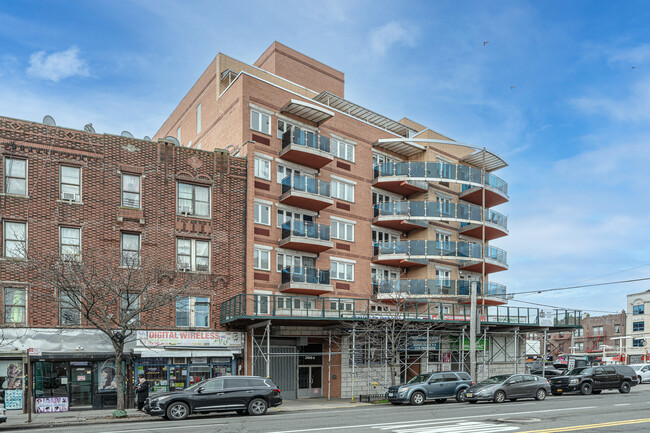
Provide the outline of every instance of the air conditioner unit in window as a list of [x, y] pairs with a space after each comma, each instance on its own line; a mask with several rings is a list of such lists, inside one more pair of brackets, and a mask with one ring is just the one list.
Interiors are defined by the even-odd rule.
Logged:
[[191, 271], [191, 266], [186, 264], [179, 264], [177, 267], [178, 270], [182, 272], [187, 272]]
[[79, 195], [74, 193], [69, 193], [63, 192], [62, 194], [62, 198], [63, 200], [74, 201], [79, 201]]
[[183, 206], [179, 207], [179, 213], [184, 215], [188, 215], [192, 213], [192, 210], [190, 206]]

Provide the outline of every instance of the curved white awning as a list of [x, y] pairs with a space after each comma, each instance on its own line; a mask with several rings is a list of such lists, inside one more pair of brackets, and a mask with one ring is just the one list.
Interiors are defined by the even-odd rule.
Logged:
[[295, 99], [291, 99], [280, 111], [286, 113], [292, 114], [299, 117], [313, 122], [319, 124], [329, 119], [334, 116], [334, 112], [310, 103]]

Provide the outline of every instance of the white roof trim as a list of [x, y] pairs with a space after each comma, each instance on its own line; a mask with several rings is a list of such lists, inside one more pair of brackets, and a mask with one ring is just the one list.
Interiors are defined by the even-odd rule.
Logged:
[[279, 111], [289, 113], [301, 118], [306, 119], [315, 123], [319, 124], [333, 117], [335, 113], [329, 110], [307, 102], [296, 99], [292, 99]]
[[381, 148], [398, 154], [407, 157], [411, 157], [417, 154], [426, 150], [426, 147], [415, 143], [408, 139], [380, 139], [372, 145], [375, 147]]

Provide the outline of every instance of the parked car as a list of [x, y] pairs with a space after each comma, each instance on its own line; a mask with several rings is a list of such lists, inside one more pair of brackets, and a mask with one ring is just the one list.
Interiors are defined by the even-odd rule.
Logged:
[[567, 371], [565, 370], [556, 369], [552, 367], [546, 367], [544, 370], [540, 369], [530, 371], [530, 374], [544, 377], [548, 378], [550, 377], [554, 377], [562, 375]]
[[398, 405], [404, 403], [409, 403], [412, 405], [420, 405], [429, 400], [433, 400], [439, 403], [443, 403], [449, 398], [454, 398], [459, 402], [465, 401], [464, 396], [465, 390], [474, 384], [470, 376], [465, 372], [441, 372], [439, 373], [432, 373], [420, 374], [413, 378], [407, 383], [389, 387], [387, 392], [386, 397], [390, 403]]
[[603, 366], [583, 367], [573, 369], [562, 376], [550, 378], [552, 395], [561, 395], [566, 392], [579, 391], [582, 395], [598, 394], [607, 389], [617, 389], [622, 393], [626, 393], [630, 392], [631, 387], [638, 384], [637, 374], [630, 366], [624, 365], [607, 365]]
[[639, 383], [650, 383], [650, 364], [634, 364], [629, 366], [634, 369], [636, 372], [639, 379]]
[[534, 398], [537, 400], [544, 400], [551, 389], [548, 380], [542, 377], [528, 374], [516, 374], [514, 375], [500, 375], [491, 377], [467, 389], [465, 393], [465, 399], [470, 403], [476, 403], [479, 401], [493, 401], [496, 403], [502, 403], [507, 399], [511, 401], [515, 401], [521, 398]]
[[183, 390], [175, 392], [154, 394], [145, 401], [144, 410], [147, 414], [162, 416], [167, 419], [174, 420], [182, 420], [191, 414], [196, 413], [235, 411], [239, 414], [261, 415], [265, 414], [268, 408], [282, 405], [280, 390], [270, 379], [253, 376], [224, 376], [202, 381]]

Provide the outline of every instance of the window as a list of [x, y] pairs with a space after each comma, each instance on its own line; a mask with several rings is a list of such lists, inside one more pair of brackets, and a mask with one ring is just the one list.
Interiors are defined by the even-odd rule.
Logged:
[[269, 314], [270, 308], [269, 296], [261, 295], [254, 295], [254, 310], [255, 314]]
[[79, 228], [61, 227], [59, 235], [60, 239], [60, 253], [61, 259], [68, 261], [79, 261], [81, 256], [81, 232]]
[[74, 306], [76, 305], [73, 298], [68, 293], [62, 292], [64, 293], [60, 293], [60, 319], [62, 325], [79, 325], [81, 322], [80, 311]]
[[210, 305], [209, 298], [205, 297], [184, 297], [178, 299], [176, 303], [176, 327], [209, 327], [209, 319]]
[[594, 326], [593, 329], [593, 334], [594, 336], [598, 336], [603, 335], [603, 326]]
[[332, 260], [331, 263], [331, 278], [334, 279], [348, 281], [354, 281], [354, 264], [350, 263]]
[[200, 103], [197, 107], [196, 112], [196, 123], [197, 127], [196, 129], [196, 133], [199, 134], [201, 133], [201, 105]]
[[[277, 269], [278, 272], [282, 272], [283, 269], [287, 267], [299, 268], [303, 266], [312, 268], [315, 267], [315, 258], [311, 257], [290, 254], [282, 253], [277, 253], [276, 259]], [[292, 271], [297, 272], [297, 270], [295, 269]]]
[[254, 223], [266, 225], [270, 225], [270, 213], [271, 215], [270, 209], [271, 209], [270, 205], [264, 204], [255, 201], [254, 208]]
[[10, 288], [8, 287], [4, 289], [4, 319], [5, 323], [26, 323], [25, 316], [26, 311], [25, 304], [25, 288]]
[[445, 287], [451, 287], [451, 271], [447, 269], [437, 268], [436, 269], [436, 278], [438, 282], [438, 285]]
[[436, 196], [436, 201], [439, 205], [440, 212], [445, 215], [450, 215], [451, 213], [451, 198], [445, 196], [437, 195]]
[[124, 293], [121, 297], [121, 303], [120, 308], [123, 319], [127, 320], [127, 324], [137, 324], [139, 320], [139, 316], [138, 311], [140, 307], [140, 298], [139, 294], [135, 293]]
[[582, 337], [584, 334], [584, 330], [585, 329], [581, 328], [574, 331], [574, 335], [577, 337]]
[[295, 125], [290, 123], [283, 120], [278, 119], [277, 124], [277, 137], [279, 138], [283, 138], [284, 133], [289, 130], [291, 129], [299, 131], [301, 130], [301, 128]]
[[121, 185], [122, 183], [121, 194], [121, 207], [140, 208], [141, 204], [140, 198], [141, 184], [141, 177], [138, 175], [122, 174]]
[[391, 203], [399, 200], [399, 198], [383, 193], [373, 191], [372, 194], [372, 200], [374, 206], [374, 204], [383, 203]]
[[61, 166], [60, 169], [60, 183], [61, 199], [69, 201], [80, 202], [81, 200], [81, 167]]
[[346, 240], [344, 241], [354, 242], [354, 224], [346, 222], [339, 220], [331, 219], [331, 237], [335, 239]]
[[644, 331], [644, 322], [642, 321], [638, 322], [633, 322], [633, 332], [637, 332]]
[[615, 324], [615, 333], [618, 334], [620, 333], [620, 324]]
[[388, 242], [399, 241], [399, 235], [395, 233], [387, 232], [387, 231], [372, 229], [372, 240], [373, 244], [383, 242]]
[[253, 110], [251, 110], [251, 129], [266, 134], [271, 135], [270, 116], [266, 114]]
[[633, 339], [632, 342], [632, 346], [635, 347], [644, 347], [645, 339], [641, 338], [639, 339]]
[[210, 268], [210, 242], [206, 241], [191, 239], [177, 239], [177, 266], [179, 270], [184, 271], [209, 272]]
[[332, 180], [331, 185], [331, 194], [333, 198], [335, 198], [351, 202], [354, 202], [354, 186], [353, 184], [338, 180]]
[[332, 138], [331, 143], [332, 155], [341, 159], [343, 159], [351, 162], [355, 162], [355, 146], [340, 140]]
[[138, 267], [140, 263], [140, 234], [128, 233], [121, 233], [121, 266], [132, 267]]
[[181, 142], [181, 129], [180, 125], [177, 129], [177, 139], [180, 144]]
[[277, 227], [281, 227], [286, 222], [292, 220], [300, 221], [305, 219], [304, 214], [292, 211], [281, 209], [277, 209]]
[[27, 224], [25, 223], [13, 222], [5, 221], [3, 225], [4, 241], [4, 257], [9, 258], [26, 258], [27, 252]]
[[254, 248], [254, 269], [260, 270], [264, 270], [269, 271], [270, 269], [270, 251], [265, 249], [258, 248]]
[[400, 160], [381, 154], [373, 152], [373, 167], [379, 164], [388, 163], [395, 163], [400, 162]]
[[576, 342], [576, 347], [578, 351], [584, 351], [584, 342], [578, 342], [577, 344]]
[[346, 302], [339, 300], [333, 299], [335, 300], [330, 300], [330, 309], [333, 310], [342, 311], [346, 311], [350, 312], [354, 310], [354, 306], [353, 302], [348, 301]]
[[644, 304], [640, 304], [642, 305], [634, 305], [633, 308], [633, 315], [637, 315], [644, 314]]
[[5, 175], [4, 180], [4, 193], [8, 194], [27, 195], [27, 160], [23, 159], [9, 158], [5, 158], [5, 162], [4, 171]]
[[271, 162], [269, 159], [258, 157], [256, 156], [254, 160], [254, 173], [255, 177], [267, 180], [271, 180], [270, 170]]
[[191, 216], [204, 217], [210, 217], [210, 187], [183, 183], [178, 182], [178, 213]]
[[300, 175], [301, 171], [299, 170], [284, 166], [280, 164], [277, 164], [277, 183], [281, 183], [284, 178], [288, 176], [296, 175]]

